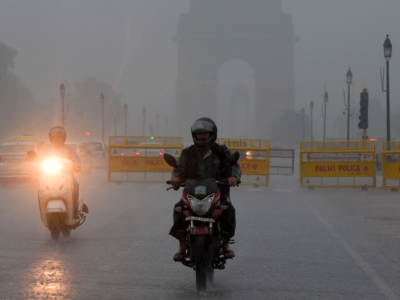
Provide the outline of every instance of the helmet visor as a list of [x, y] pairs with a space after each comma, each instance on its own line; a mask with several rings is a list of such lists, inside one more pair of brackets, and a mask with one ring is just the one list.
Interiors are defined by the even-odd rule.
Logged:
[[214, 127], [213, 124], [207, 121], [201, 120], [197, 120], [192, 126], [191, 131], [194, 132], [213, 132]]

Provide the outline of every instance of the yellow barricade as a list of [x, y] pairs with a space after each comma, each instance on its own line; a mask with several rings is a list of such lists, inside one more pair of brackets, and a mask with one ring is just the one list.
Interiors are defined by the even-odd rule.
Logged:
[[269, 182], [269, 169], [270, 145], [269, 140], [253, 139], [235, 139], [219, 138], [217, 142], [222, 145], [226, 145], [232, 152], [239, 152], [240, 156], [239, 163], [241, 167], [242, 174], [241, 179], [243, 185], [250, 185], [254, 184], [268, 186]]
[[171, 178], [172, 167], [167, 165], [163, 158], [164, 153], [170, 154], [177, 158], [180, 156], [183, 148], [183, 137], [161, 137], [139, 136], [109, 136], [108, 157], [109, 162], [108, 167], [108, 182], [165, 182]]
[[348, 142], [300, 142], [300, 186], [304, 188], [308, 187], [325, 188], [330, 188], [334, 187], [339, 188], [372, 187], [376, 187], [375, 166], [375, 143], [368, 141], [352, 141]]
[[400, 164], [399, 160], [400, 152], [400, 142], [383, 142], [382, 145], [382, 171], [383, 189], [400, 189]]

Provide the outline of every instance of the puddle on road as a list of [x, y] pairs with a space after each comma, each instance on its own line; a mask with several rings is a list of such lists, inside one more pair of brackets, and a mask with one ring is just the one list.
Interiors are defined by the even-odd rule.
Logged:
[[74, 295], [71, 283], [72, 282], [72, 278], [68, 270], [61, 260], [42, 260], [29, 268], [24, 279], [21, 282], [22, 285], [20, 293], [24, 296], [25, 299], [69, 299], [74, 298]]

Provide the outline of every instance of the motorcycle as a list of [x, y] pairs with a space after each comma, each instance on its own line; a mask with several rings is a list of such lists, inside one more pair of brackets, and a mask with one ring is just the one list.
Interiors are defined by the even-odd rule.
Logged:
[[68, 159], [55, 157], [40, 161], [34, 151], [28, 151], [28, 161], [34, 164], [35, 173], [38, 175], [38, 200], [41, 219], [45, 227], [49, 229], [53, 240], [58, 240], [61, 232], [64, 237], [69, 237], [72, 231], [84, 223], [88, 212], [88, 208], [81, 198], [78, 202], [78, 213], [74, 214], [74, 188], [73, 183], [74, 179], [72, 166], [72, 162]]
[[[228, 185], [228, 180], [222, 180], [208, 179], [200, 181], [189, 179], [184, 182], [179, 182], [178, 187], [171, 187], [166, 190], [172, 189], [177, 190], [181, 187], [185, 187], [182, 193], [182, 199], [184, 204], [182, 208], [176, 208], [179, 212], [183, 212], [186, 221], [187, 227], [185, 234], [186, 248], [186, 252], [182, 264], [188, 267], [193, 268], [196, 272], [196, 286], [198, 291], [203, 291], [207, 289], [207, 284], [213, 282], [215, 269], [224, 270], [227, 259], [223, 253], [223, 246], [227, 243], [233, 243], [227, 234], [221, 231], [218, 220], [224, 210], [228, 209], [228, 206], [221, 205], [221, 196], [220, 185]], [[164, 154], [164, 160], [171, 166], [182, 172], [174, 157], [168, 154]], [[232, 166], [237, 162], [240, 156], [237, 151], [229, 157], [225, 163], [225, 168]], [[168, 180], [166, 184], [172, 184]]]

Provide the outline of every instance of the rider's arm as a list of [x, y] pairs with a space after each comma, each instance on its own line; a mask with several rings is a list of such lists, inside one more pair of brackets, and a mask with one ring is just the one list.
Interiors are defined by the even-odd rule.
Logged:
[[78, 155], [77, 154], [71, 147], [67, 146], [65, 147], [67, 147], [69, 152], [70, 152], [71, 158], [70, 158], [73, 164], [73, 168], [74, 172], [79, 173], [81, 171], [82, 167], [82, 163]]
[[[182, 170], [185, 170], [186, 168], [187, 156], [187, 152], [185, 151], [183, 151], [177, 161], [178, 166], [180, 166]], [[178, 178], [181, 180], [183, 180], [183, 174], [180, 174], [182, 173], [177, 170], [179, 169], [174, 168], [172, 174], [172, 178]]]
[[[231, 168], [231, 177], [236, 177], [239, 181], [241, 177], [241, 169], [239, 163], [235, 163]], [[222, 150], [223, 158], [226, 159], [231, 155], [231, 153], [229, 149], [224, 145], [222, 145]]]

